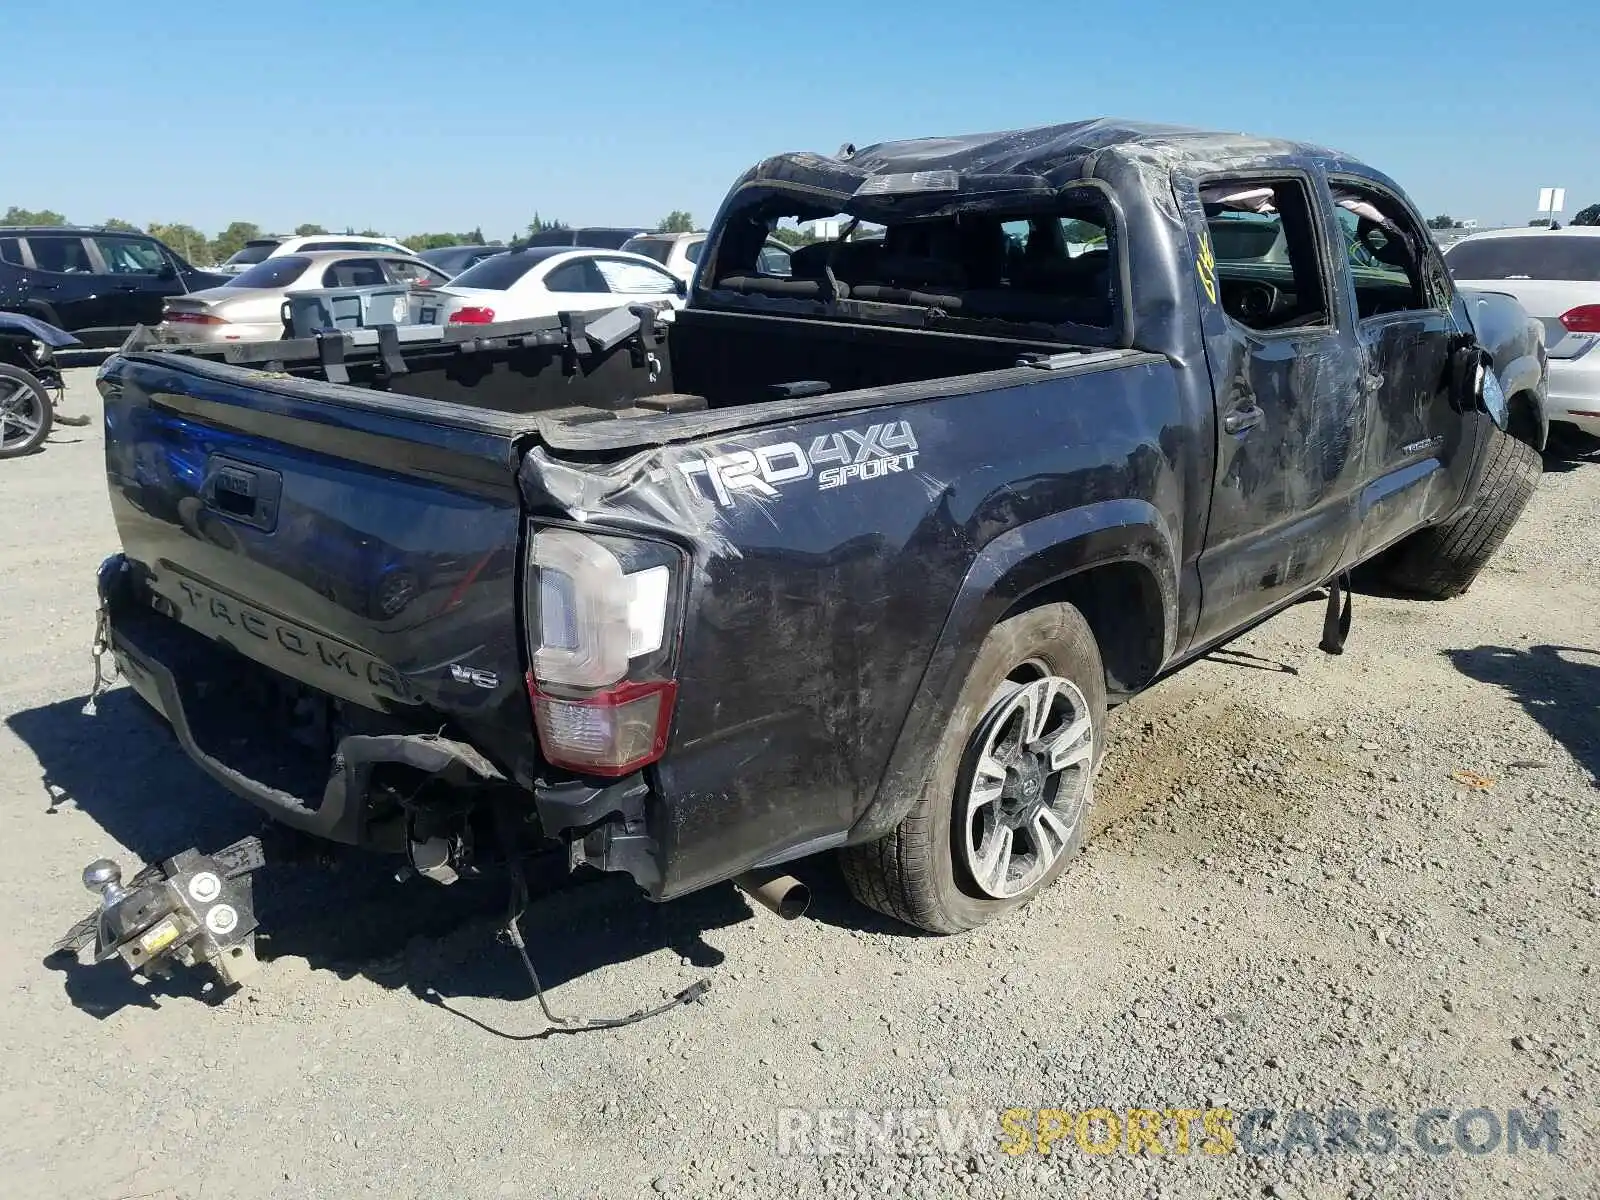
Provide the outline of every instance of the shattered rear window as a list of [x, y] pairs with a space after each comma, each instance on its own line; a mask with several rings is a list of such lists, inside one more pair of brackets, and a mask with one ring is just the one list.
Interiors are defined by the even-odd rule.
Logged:
[[[1114, 328], [1120, 311], [1118, 256], [1110, 207], [1100, 192], [1086, 189], [1057, 200], [1047, 212], [1035, 200], [1027, 211], [1012, 213], [992, 208], [874, 224], [843, 214], [818, 219], [776, 209], [772, 201], [744, 215], [745, 228], [736, 213], [720, 241], [711, 289], [726, 293], [847, 306], [838, 313], [872, 321], [881, 313], [870, 306], [897, 306], [920, 310], [937, 319]], [[776, 231], [791, 246], [790, 275], [781, 278], [761, 269], [760, 251]]]

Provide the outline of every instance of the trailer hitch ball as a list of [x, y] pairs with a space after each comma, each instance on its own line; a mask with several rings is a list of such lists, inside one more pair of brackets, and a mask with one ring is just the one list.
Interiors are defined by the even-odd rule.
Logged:
[[127, 891], [121, 885], [121, 869], [114, 861], [107, 859], [99, 859], [89, 864], [82, 873], [82, 881], [85, 888], [100, 897], [103, 910], [108, 909], [127, 896]]
[[226, 986], [239, 983], [259, 965], [254, 952], [255, 921], [248, 870], [229, 870], [231, 864], [189, 849], [138, 875], [129, 886], [123, 886], [120, 866], [108, 859], [96, 860], [83, 870], [84, 887], [101, 899], [93, 920], [96, 961], [119, 957], [133, 970], [147, 976], [167, 974], [174, 965], [210, 968]]

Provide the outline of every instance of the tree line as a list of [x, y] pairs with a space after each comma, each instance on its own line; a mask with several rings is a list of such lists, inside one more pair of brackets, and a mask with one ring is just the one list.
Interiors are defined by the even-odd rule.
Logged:
[[[1578, 211], [1569, 224], [1575, 226], [1600, 226], [1600, 202]], [[1442, 214], [1428, 219], [1427, 224], [1430, 229], [1444, 231], [1464, 228], [1462, 223], [1446, 214]], [[1539, 217], [1528, 222], [1529, 226], [1543, 227], [1550, 225], [1550, 217]]]
[[[212, 236], [188, 224], [155, 222], [142, 226], [113, 217], [92, 227], [111, 231], [149, 233], [195, 265], [206, 266], [224, 262], [251, 241], [267, 235], [254, 222], [236, 221]], [[411, 234], [396, 240], [415, 252], [458, 245], [514, 245], [524, 237], [548, 231], [571, 228], [563, 221], [543, 218], [537, 211], [524, 233], [520, 232], [507, 239], [487, 238], [481, 226], [465, 232], [431, 232]], [[71, 224], [63, 214], [50, 210], [30, 210], [12, 205], [0, 218], [0, 226], [65, 226]], [[336, 231], [315, 223], [302, 223], [291, 231], [295, 237], [343, 232], [345, 236], [388, 237], [377, 230], [348, 227]], [[687, 233], [696, 229], [690, 212], [675, 209], [656, 224], [657, 233]]]
[[[212, 237], [189, 224], [152, 222], [142, 227], [114, 217], [93, 226], [110, 231], [149, 233], [196, 265], [205, 266], [224, 262], [251, 241], [266, 236], [257, 224], [236, 220]], [[525, 238], [544, 232], [571, 228], [565, 221], [544, 218], [536, 212], [526, 228], [507, 239], [487, 238], [480, 226], [464, 232], [433, 232], [410, 234], [396, 240], [415, 252], [458, 245], [516, 245]], [[0, 218], [0, 226], [62, 226], [71, 224], [63, 214], [50, 210], [29, 210], [11, 205]], [[690, 212], [675, 209], [657, 222], [655, 233], [689, 233], [697, 229]], [[379, 231], [346, 226], [341, 232], [315, 223], [302, 223], [292, 230], [294, 237], [342, 232], [345, 236], [388, 237]], [[818, 240], [811, 231], [781, 226], [773, 231], [774, 237], [795, 247]], [[1580, 226], [1600, 226], [1600, 204], [1593, 204], [1575, 214], [1570, 224]], [[1460, 222], [1444, 213], [1428, 220], [1427, 225], [1434, 230], [1462, 229]], [[1549, 218], [1538, 218], [1529, 225], [1548, 225]]]

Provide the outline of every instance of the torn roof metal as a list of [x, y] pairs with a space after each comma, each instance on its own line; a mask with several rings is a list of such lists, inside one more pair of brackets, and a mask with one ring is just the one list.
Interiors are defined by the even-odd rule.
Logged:
[[[843, 212], [868, 218], [930, 216], [942, 212], [1046, 198], [1073, 182], [1093, 175], [1095, 157], [1110, 151], [1128, 159], [1222, 167], [1274, 159], [1317, 159], [1327, 162], [1346, 162], [1347, 155], [1309, 144], [1257, 136], [1107, 118], [1015, 130], [884, 142], [843, 151], [838, 157], [806, 152], [782, 154], [764, 160], [746, 173], [734, 190], [772, 190], [820, 215]], [[926, 195], [876, 194], [862, 185], [874, 176], [950, 173], [956, 174], [956, 185], [930, 189]]]
[[1102, 118], [1002, 132], [887, 142], [861, 148], [847, 160], [851, 166], [869, 172], [950, 169], [965, 173], [1034, 175], [1047, 179], [1077, 176], [1079, 163], [1096, 153], [1113, 148], [1151, 146], [1167, 156], [1212, 160], [1225, 149], [1229, 157], [1280, 154], [1328, 153], [1301, 144], [1236, 133], [1214, 132], [1179, 126]]

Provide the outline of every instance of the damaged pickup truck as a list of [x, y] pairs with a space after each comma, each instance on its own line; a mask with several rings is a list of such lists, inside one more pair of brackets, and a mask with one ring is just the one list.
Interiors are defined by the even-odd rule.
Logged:
[[[648, 309], [529, 322], [347, 332], [261, 345], [159, 348], [134, 339], [102, 369], [110, 492], [124, 551], [101, 568], [102, 646], [205, 773], [303, 834], [405, 855], [416, 872], [440, 880], [553, 838], [574, 864], [627, 873], [655, 901], [832, 851], [861, 901], [921, 929], [954, 934], [1027, 902], [1063, 870], [1083, 837], [1110, 706], [1319, 588], [1330, 589], [1325, 649], [1338, 651], [1349, 624], [1345, 575], [1365, 562], [1394, 588], [1436, 599], [1464, 592], [1524, 509], [1541, 469], [1544, 350], [1512, 300], [1458, 294], [1415, 208], [1389, 178], [1348, 157], [1301, 144], [1096, 120], [986, 136], [926, 139], [768, 158], [738, 179], [714, 223], [686, 308], [667, 321]], [[785, 277], [760, 269], [771, 232], [796, 220], [839, 232], [797, 249]], [[210, 919], [179, 897], [185, 916], [159, 953]]]

